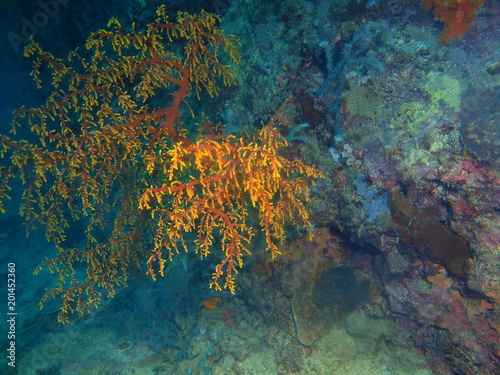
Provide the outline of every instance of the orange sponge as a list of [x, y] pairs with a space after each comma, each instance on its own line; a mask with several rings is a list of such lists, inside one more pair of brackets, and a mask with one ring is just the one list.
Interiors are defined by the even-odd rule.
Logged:
[[475, 19], [475, 11], [483, 5], [483, 0], [423, 0], [422, 7], [426, 10], [434, 9], [434, 19], [444, 23], [444, 28], [440, 36], [440, 42], [443, 44], [451, 40], [463, 37], [471, 27]]

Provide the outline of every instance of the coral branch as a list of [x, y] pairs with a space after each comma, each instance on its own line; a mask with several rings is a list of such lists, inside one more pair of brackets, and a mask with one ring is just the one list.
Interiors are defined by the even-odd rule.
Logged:
[[[215, 242], [220, 241], [222, 248], [221, 260], [216, 267], [211, 286], [220, 290], [219, 280], [224, 276], [224, 288], [235, 291], [235, 275], [243, 265], [243, 256], [251, 253], [249, 246], [254, 231], [249, 224], [249, 207], [256, 211], [270, 251], [274, 256], [278, 254], [277, 246], [284, 237], [284, 224], [289, 221], [307, 228], [311, 225], [303, 202], [308, 200], [309, 180], [322, 176], [315, 168], [279, 156], [277, 152], [287, 144], [273, 127], [274, 119], [250, 141], [212, 133], [195, 140], [188, 139], [182, 125], [184, 111], [193, 114], [187, 102], [191, 90], [196, 92], [196, 101], [205, 93], [215, 96], [222, 85], [234, 84], [234, 72], [220, 61], [222, 53], [235, 64], [240, 61], [235, 38], [217, 29], [218, 16], [203, 12], [198, 16], [179, 12], [176, 23], [168, 19], [163, 6], [156, 11], [158, 18], [142, 32], [125, 33], [117, 20], [110, 20], [107, 30], [100, 30], [91, 34], [86, 43], [86, 53], [71, 51], [66, 62], [43, 50], [34, 42], [26, 47], [25, 55], [34, 58], [33, 76], [38, 86], [42, 86], [41, 69], [48, 69], [52, 76], [51, 93], [44, 105], [36, 108], [21, 107], [14, 115], [12, 136], [1, 135], [1, 157], [9, 160], [10, 165], [0, 169], [0, 209], [14, 178], [19, 177], [24, 189], [21, 213], [26, 221], [28, 231], [37, 226], [44, 226], [47, 239], [55, 244], [58, 254], [36, 267], [35, 274], [45, 268], [58, 275], [57, 285], [42, 298], [41, 307], [50, 298], [62, 298], [62, 308], [58, 320], [66, 324], [71, 314], [82, 315], [98, 305], [104, 292], [112, 298], [118, 286], [126, 285], [127, 278], [147, 266], [152, 277], [165, 274], [165, 262], [182, 249], [188, 251], [191, 232], [200, 257], [209, 256]], [[68, 227], [80, 226], [86, 237], [84, 243], [78, 247], [67, 238]], [[28, 134], [30, 141], [24, 140], [16, 132]]]
[[[202, 138], [188, 147], [178, 144], [173, 147], [169, 154], [170, 163], [159, 163], [159, 168], [149, 168], [150, 172], [164, 175], [167, 182], [160, 188], [149, 188], [141, 198], [140, 208], [152, 209], [152, 216], [159, 219], [155, 250], [149, 261], [149, 271], [153, 277], [164, 274], [165, 262], [162, 252], [166, 249], [169, 259], [180, 250], [179, 246], [186, 250], [183, 240], [189, 232], [196, 231], [198, 252], [202, 258], [208, 255], [216, 232], [220, 235], [222, 260], [216, 267], [211, 286], [218, 290], [222, 289], [218, 281], [225, 274], [224, 288], [235, 290], [234, 275], [243, 265], [243, 256], [252, 254], [248, 247], [254, 232], [247, 222], [248, 211], [251, 205], [258, 211], [260, 225], [273, 258], [279, 254], [278, 246], [285, 236], [284, 225], [289, 221], [308, 229], [311, 223], [303, 202], [308, 200], [308, 181], [322, 176], [319, 171], [298, 161], [291, 161], [278, 155], [279, 150], [287, 146], [287, 142], [276, 131], [271, 122], [255, 135], [253, 143], [230, 136], [216, 140], [209, 138]], [[186, 183], [179, 180], [178, 175], [188, 176]], [[158, 268], [155, 272], [154, 263], [158, 263]]]

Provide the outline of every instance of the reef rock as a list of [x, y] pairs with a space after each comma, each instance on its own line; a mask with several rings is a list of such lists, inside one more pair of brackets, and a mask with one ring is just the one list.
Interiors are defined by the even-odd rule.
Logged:
[[369, 286], [367, 282], [359, 282], [355, 276], [352, 268], [345, 266], [335, 267], [335, 263], [329, 258], [323, 258], [315, 259], [302, 263], [298, 275], [298, 285], [291, 301], [292, 309], [297, 331], [298, 340], [304, 345], [308, 346], [328, 331], [334, 322], [343, 321], [346, 316], [355, 309], [358, 304], [369, 301]]

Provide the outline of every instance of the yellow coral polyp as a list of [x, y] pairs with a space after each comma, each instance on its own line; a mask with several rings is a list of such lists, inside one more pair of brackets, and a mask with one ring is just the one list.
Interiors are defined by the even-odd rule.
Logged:
[[[236, 286], [235, 276], [244, 264], [244, 258], [251, 255], [250, 243], [254, 234], [249, 222], [249, 206], [255, 207], [269, 250], [276, 257], [278, 244], [283, 240], [285, 222], [291, 222], [309, 229], [311, 222], [303, 202], [308, 201], [309, 181], [323, 175], [317, 169], [279, 156], [279, 149], [286, 146], [286, 142], [276, 131], [273, 120], [250, 140], [227, 136], [201, 136], [195, 141], [188, 139], [181, 122], [183, 112], [194, 115], [185, 100], [190, 93], [216, 95], [223, 85], [235, 84], [234, 71], [219, 62], [223, 52], [236, 64], [240, 62], [237, 39], [218, 30], [219, 17], [205, 12], [195, 16], [180, 12], [176, 22], [169, 20], [163, 6], [157, 9], [157, 19], [141, 33], [134, 26], [129, 34], [124, 31], [120, 23], [112, 18], [107, 28], [91, 33], [86, 43], [87, 53], [70, 52], [66, 60], [58, 59], [33, 42], [26, 47], [24, 54], [34, 60], [32, 75], [39, 88], [43, 83], [41, 77], [51, 76], [51, 92], [44, 105], [36, 108], [21, 107], [15, 114], [12, 123], [12, 136], [0, 135], [1, 157], [7, 160], [6, 167], [0, 167], [0, 211], [4, 211], [4, 203], [12, 180], [18, 177], [25, 186], [20, 211], [27, 223], [27, 231], [40, 226], [45, 229], [46, 238], [55, 245], [58, 253], [35, 269], [36, 274], [45, 268], [58, 276], [57, 284], [42, 297], [41, 308], [50, 297], [62, 299], [59, 322], [67, 323], [71, 314], [83, 315], [99, 305], [103, 291], [111, 298], [131, 273], [146, 264], [152, 278], [166, 274], [165, 266], [178, 252], [195, 250], [202, 259], [215, 251], [220, 260], [214, 271], [210, 286], [218, 290], [224, 288], [234, 293]], [[79, 225], [87, 240], [80, 248], [66, 248], [65, 241], [68, 227]], [[31, 132], [29, 141], [17, 138], [16, 131], [20, 126]], [[164, 105], [158, 108], [150, 98], [161, 94]], [[194, 237], [197, 249], [190, 249], [188, 245]], [[170, 49], [172, 41], [176, 43], [175, 53]], [[215, 246], [215, 238], [220, 238], [220, 245]]]
[[[195, 163], [180, 163], [176, 152], [171, 164], [166, 164], [162, 173], [169, 177], [169, 182], [161, 188], [155, 188], [147, 190], [143, 197], [153, 196], [153, 192], [162, 191], [165, 195], [155, 195], [157, 202], [151, 213], [155, 218], [160, 217], [158, 235], [168, 230], [170, 236], [157, 243], [154, 252], [160, 254], [166, 250], [171, 254], [172, 249], [177, 249], [177, 240], [193, 230], [197, 231], [197, 238], [209, 238], [205, 242], [198, 240], [199, 252], [202, 257], [207, 256], [211, 245], [214, 229], [222, 235], [221, 245], [222, 260], [216, 268], [210, 287], [220, 290], [220, 278], [224, 276], [223, 287], [235, 291], [234, 275], [243, 264], [243, 254], [251, 254], [249, 246], [253, 232], [247, 223], [247, 217], [237, 213], [246, 213], [249, 204], [258, 209], [260, 225], [265, 235], [268, 250], [272, 252], [273, 257], [278, 256], [277, 247], [284, 238], [284, 226], [287, 221], [292, 221], [308, 229], [311, 225], [308, 213], [302, 202], [308, 200], [309, 180], [323, 176], [319, 171], [298, 161], [291, 161], [278, 155], [278, 147], [283, 147], [286, 143], [276, 141], [281, 137], [273, 126], [269, 123], [255, 137], [253, 142], [236, 141], [232, 135], [216, 140], [202, 138], [192, 145], [183, 149], [182, 158], [186, 160], [195, 160]], [[162, 258], [157, 257], [150, 258], [149, 272], [155, 275], [155, 261]], [[166, 209], [162, 207], [165, 200], [169, 201]], [[158, 268], [162, 273], [163, 265], [159, 263]], [[177, 179], [178, 175], [184, 176], [182, 181]], [[296, 174], [303, 177], [290, 178]], [[176, 145], [173, 149], [178, 149], [181, 145]]]

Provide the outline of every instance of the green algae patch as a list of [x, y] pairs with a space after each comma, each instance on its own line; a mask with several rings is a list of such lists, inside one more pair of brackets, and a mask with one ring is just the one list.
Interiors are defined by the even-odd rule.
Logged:
[[423, 88], [430, 97], [432, 103], [443, 103], [451, 109], [458, 109], [461, 102], [460, 98], [463, 90], [459, 80], [440, 72], [431, 71], [427, 75], [427, 79], [423, 86]]
[[422, 133], [422, 127], [428, 124], [434, 123], [435, 119], [439, 117], [441, 111], [437, 105], [424, 103], [417, 101], [412, 101], [414, 102], [404, 103], [395, 110], [393, 115], [390, 120], [390, 128], [397, 130], [404, 130], [413, 138], [420, 138]]

